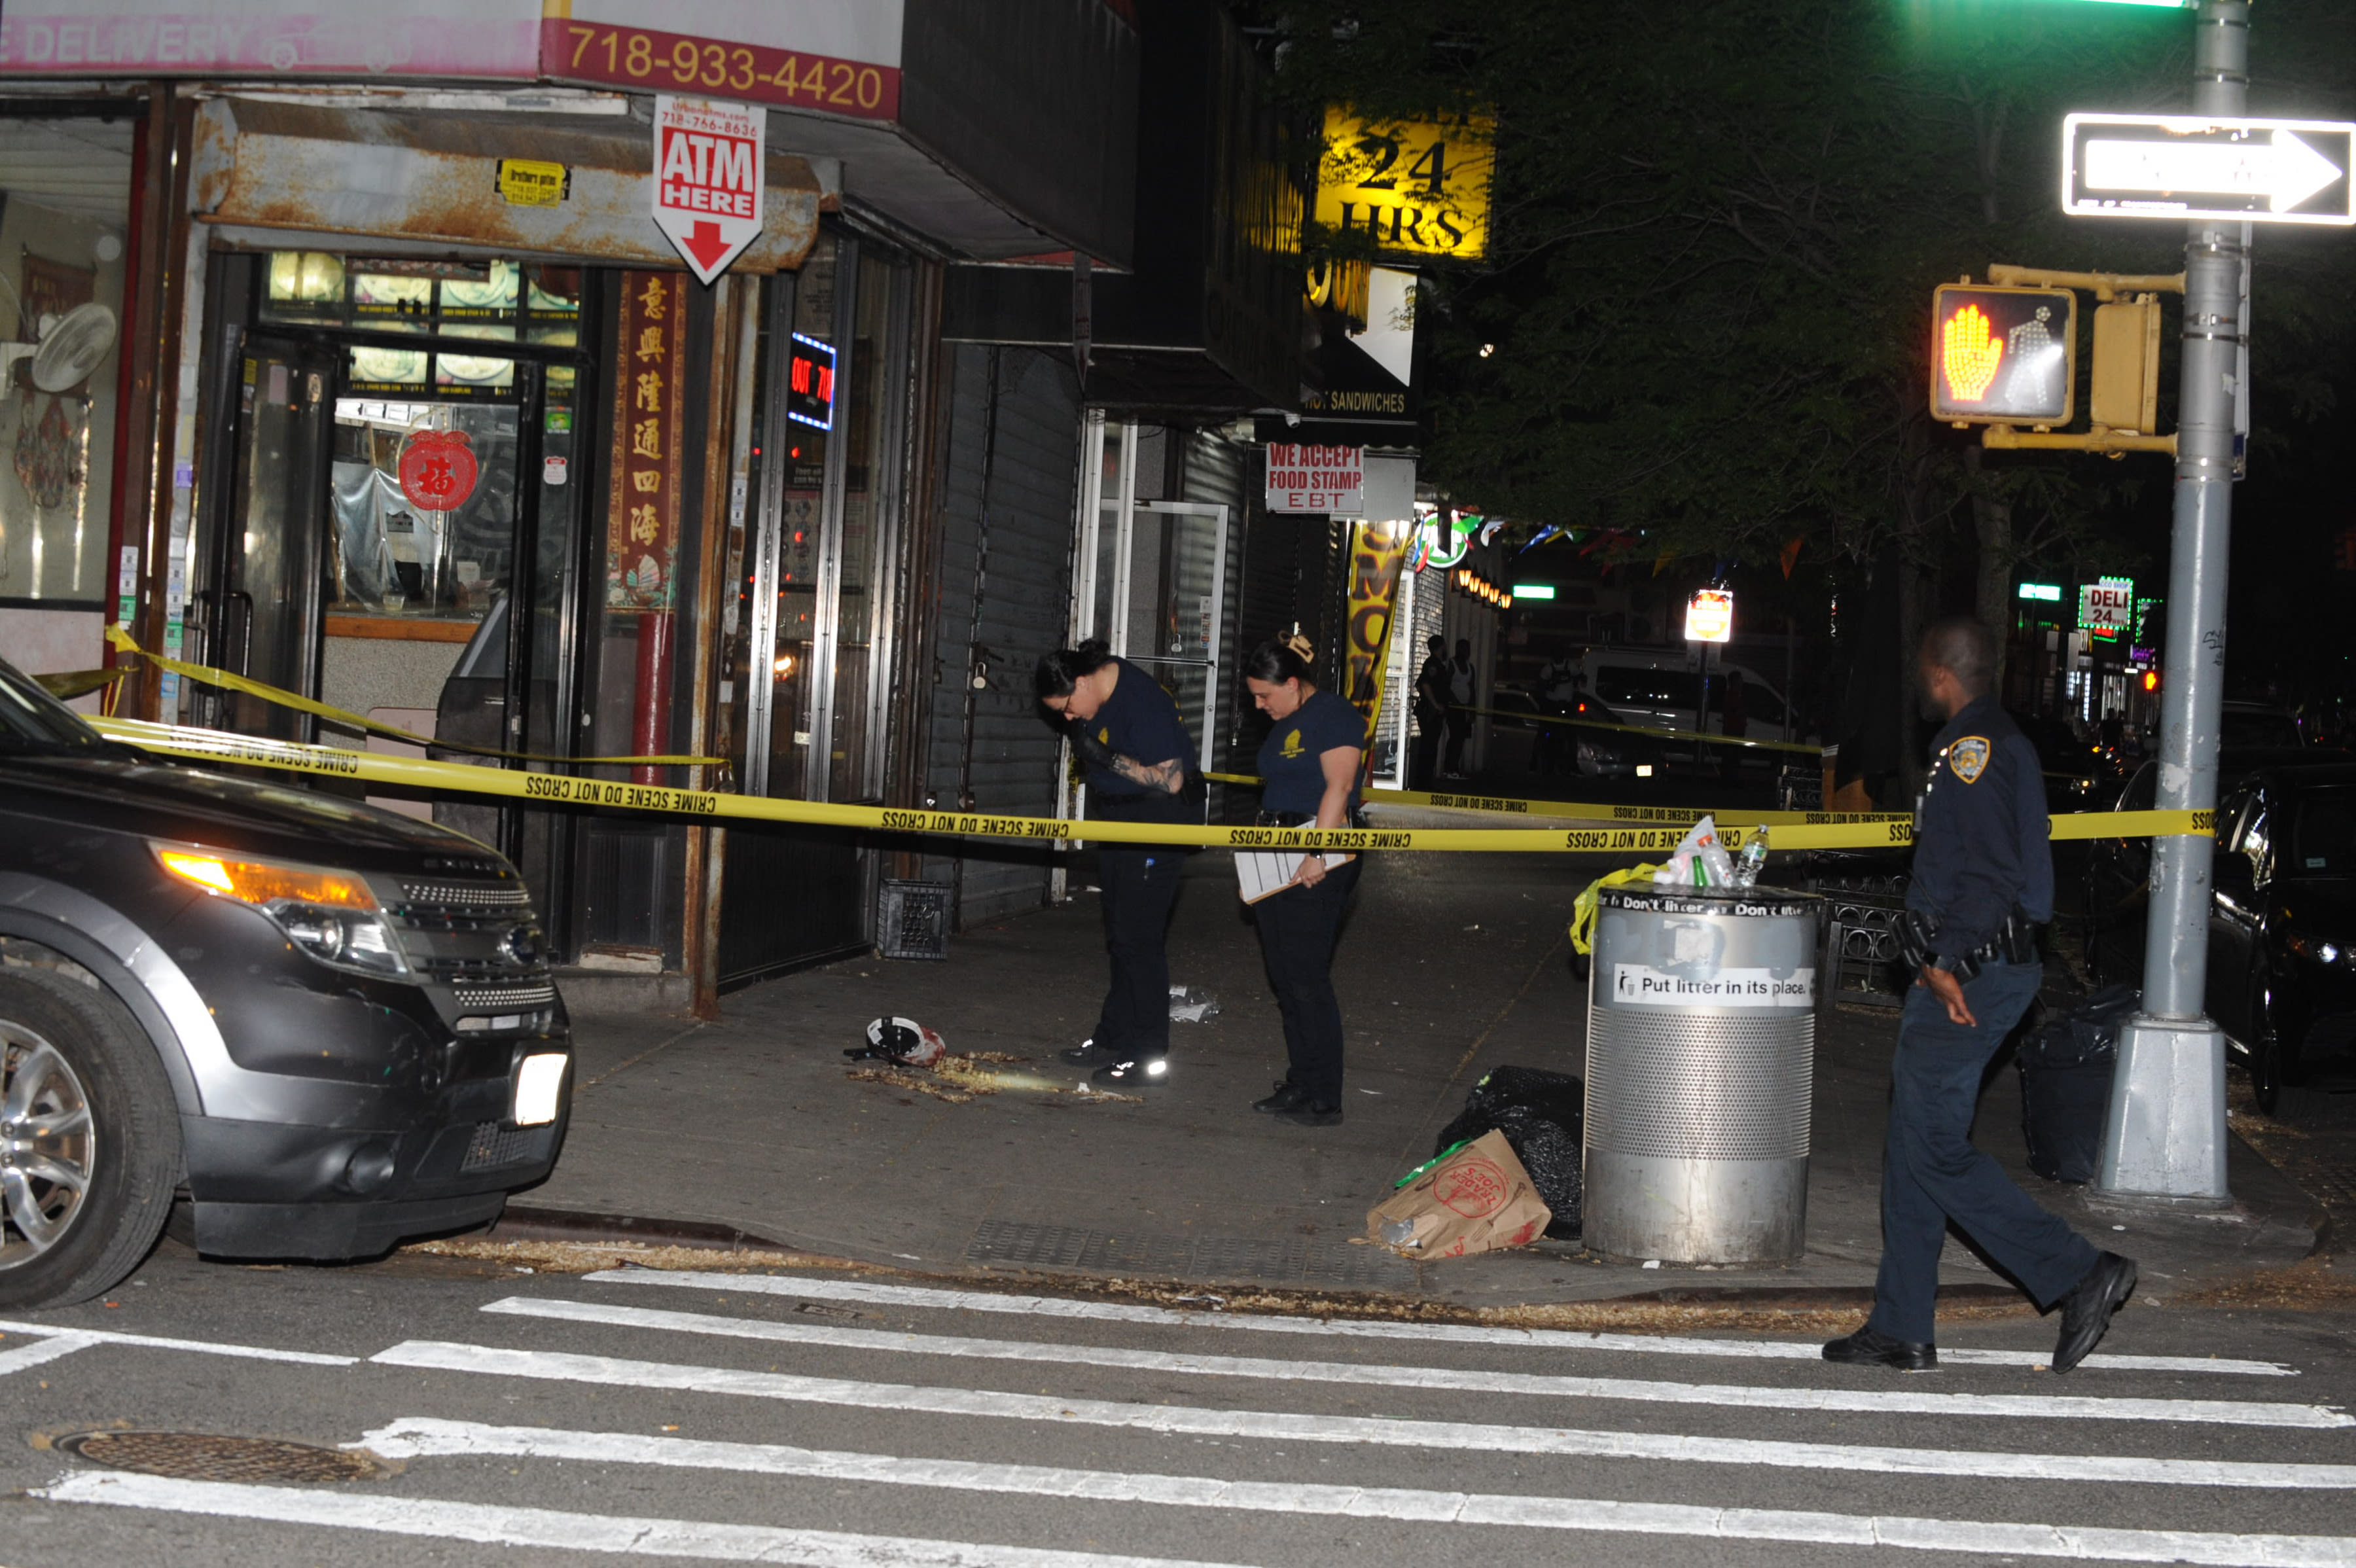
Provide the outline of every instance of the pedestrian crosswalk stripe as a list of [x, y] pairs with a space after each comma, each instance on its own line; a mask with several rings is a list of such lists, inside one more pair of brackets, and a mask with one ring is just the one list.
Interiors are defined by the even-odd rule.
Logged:
[[177, 1479], [123, 1473], [79, 1472], [29, 1494], [53, 1502], [93, 1504], [506, 1545], [626, 1554], [638, 1559], [676, 1557], [730, 1562], [791, 1563], [808, 1568], [1212, 1568], [1222, 1566], [1164, 1559], [660, 1518], [601, 1515], [530, 1508]]
[[1900, 1475], [2311, 1490], [2356, 1490], [2356, 1466], [1907, 1448], [1194, 1407], [863, 1381], [440, 1341], [411, 1340], [371, 1357], [379, 1364], [452, 1372], [827, 1404], [853, 1409], [1085, 1425], [1177, 1434], [1312, 1443], [1650, 1460]]
[[60, 1325], [0, 1320], [0, 1333], [71, 1338], [80, 1342], [75, 1348], [99, 1344], [130, 1346], [176, 1350], [225, 1357], [324, 1366], [356, 1366], [359, 1359], [355, 1357], [97, 1329], [68, 1328]]
[[0, 1377], [60, 1359], [98, 1342], [87, 1336], [66, 1332], [0, 1351]]
[[1001, 1340], [650, 1309], [561, 1299], [509, 1297], [485, 1305], [484, 1312], [877, 1352], [1095, 1366], [1161, 1373], [1335, 1383], [1770, 1410], [2181, 1423], [2299, 1428], [2356, 1426], [2356, 1418], [2320, 1405], [2232, 1401], [1935, 1392], [1908, 1388], [1849, 1389], [1715, 1384], [1418, 1366], [1379, 1365], [1233, 1357], [1077, 1344]]
[[620, 1434], [501, 1426], [409, 1417], [367, 1434], [355, 1445], [387, 1459], [489, 1456], [653, 1466], [869, 1484], [1002, 1493], [1095, 1503], [1131, 1503], [1408, 1522], [1518, 1527], [1598, 1533], [1636, 1533], [2014, 1554], [2064, 1559], [2217, 1564], [2356, 1563], [2356, 1539], [2129, 1530], [1625, 1502], [1603, 1499], [1248, 1480], [951, 1460]]
[[[635, 1267], [596, 1272], [584, 1277], [591, 1283], [680, 1287], [891, 1305], [1266, 1333], [1738, 1359], [1821, 1360], [1820, 1343], [1314, 1317], [1205, 1310], [1197, 1312], [1127, 1303], [910, 1286], [819, 1276], [742, 1274]], [[2250, 1359], [2099, 1353], [2081, 1363], [2079, 1369], [2288, 1377], [2299, 1374], [2283, 1363]], [[2040, 1368], [2051, 1363], [2051, 1351], [1941, 1348], [1941, 1365]]]

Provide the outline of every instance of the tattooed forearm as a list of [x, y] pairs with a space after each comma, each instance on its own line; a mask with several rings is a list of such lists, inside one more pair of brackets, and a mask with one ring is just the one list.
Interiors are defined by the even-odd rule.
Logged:
[[1113, 771], [1135, 783], [1175, 794], [1184, 787], [1184, 767], [1180, 759], [1173, 759], [1151, 765], [1141, 763], [1124, 755], [1117, 755], [1110, 765]]

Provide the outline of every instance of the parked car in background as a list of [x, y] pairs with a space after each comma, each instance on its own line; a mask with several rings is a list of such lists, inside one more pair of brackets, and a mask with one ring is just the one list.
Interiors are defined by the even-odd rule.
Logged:
[[145, 1256], [179, 1200], [187, 1240], [211, 1256], [331, 1260], [377, 1255], [405, 1238], [479, 1225], [552, 1169], [566, 1133], [571, 1072], [569, 1025], [548, 969], [529, 892], [504, 858], [459, 833], [325, 793], [162, 762], [106, 740], [28, 679], [0, 661], [0, 1308], [42, 1307], [89, 1298], [114, 1285]]
[[[1507, 734], [1526, 735], [1531, 739], [1526, 766], [1538, 773], [1569, 773], [1590, 778], [1623, 778], [1657, 766], [1660, 759], [1660, 738], [1594, 726], [1634, 724], [1582, 690], [1575, 690], [1564, 701], [1503, 688], [1491, 694], [1491, 725], [1502, 743]], [[1525, 759], [1507, 754], [1503, 760], [1518, 763]]]
[[2296, 714], [2289, 710], [2261, 703], [2226, 701], [2220, 705], [2220, 750], [2249, 750], [2260, 748], [2297, 749], [2308, 747], [2312, 742]]
[[[2302, 1090], [2356, 1085], [2356, 763], [2315, 761], [2315, 752], [2298, 748], [2222, 754], [2203, 1009], [2221, 1026], [2249, 1072], [2259, 1109], [2271, 1116], [2290, 1117]], [[2148, 837], [2095, 840], [2085, 868], [2086, 950], [2089, 967], [2099, 979], [2139, 983], [2145, 956], [2152, 850]], [[2151, 810], [2157, 795], [2158, 763], [2150, 763], [2131, 779], [2116, 806], [2119, 811]]]
[[1609, 648], [1590, 650], [1581, 661], [1581, 686], [1634, 724], [1686, 732], [1723, 733], [1722, 711], [1725, 676], [1739, 671], [1744, 679], [1745, 736], [1754, 740], [1808, 741], [1816, 737], [1797, 732], [1799, 725], [1780, 688], [1755, 669], [1710, 655], [1707, 699], [1698, 655], [1672, 650]]
[[2115, 766], [2102, 746], [2080, 740], [2068, 722], [2059, 717], [2009, 714], [2038, 752], [2043, 777], [2048, 811], [2056, 813], [2083, 811], [2107, 803], [2118, 787]]

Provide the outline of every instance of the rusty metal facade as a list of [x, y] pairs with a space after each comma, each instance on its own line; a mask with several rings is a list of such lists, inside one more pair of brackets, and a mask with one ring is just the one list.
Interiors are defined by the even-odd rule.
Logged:
[[[286, 99], [222, 96], [205, 101], [196, 113], [190, 167], [190, 205], [198, 220], [226, 229], [263, 231], [262, 244], [289, 245], [281, 234], [397, 240], [490, 249], [503, 253], [667, 266], [679, 264], [676, 252], [649, 219], [652, 148], [647, 127], [626, 113], [601, 117], [529, 113], [481, 114], [315, 106]], [[774, 152], [766, 159], [765, 231], [734, 263], [737, 270], [762, 274], [798, 267], [816, 240], [819, 215], [840, 195], [841, 171], [837, 162]], [[496, 171], [502, 156], [564, 164], [572, 173], [566, 199], [551, 206], [511, 205], [500, 193]]]

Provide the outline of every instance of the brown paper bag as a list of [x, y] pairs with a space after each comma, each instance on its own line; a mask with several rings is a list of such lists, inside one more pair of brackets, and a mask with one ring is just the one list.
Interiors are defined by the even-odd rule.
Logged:
[[1458, 1257], [1488, 1251], [1526, 1245], [1543, 1232], [1552, 1218], [1502, 1131], [1494, 1130], [1430, 1165], [1368, 1213], [1367, 1238], [1410, 1258]]

